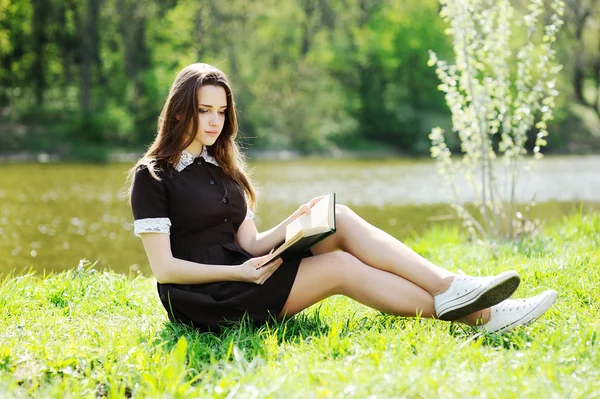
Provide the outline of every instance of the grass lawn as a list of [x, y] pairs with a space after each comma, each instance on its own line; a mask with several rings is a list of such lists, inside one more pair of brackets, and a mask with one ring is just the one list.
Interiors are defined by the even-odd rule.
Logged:
[[342, 297], [331, 298], [284, 323], [255, 328], [243, 324], [220, 335], [199, 334], [187, 328], [167, 323], [152, 278], [97, 271], [87, 266], [48, 276], [36, 274], [3, 276], [0, 287], [0, 398], [44, 397], [59, 398], [129, 397], [304, 398], [320, 397], [373, 398], [404, 397], [446, 398], [486, 397], [493, 398], [600, 398], [600, 217], [599, 213], [572, 215], [547, 228], [536, 238], [500, 247], [500, 259], [493, 259], [485, 248], [470, 244], [459, 231], [449, 228], [436, 229], [406, 242], [420, 253], [448, 269], [478, 275], [514, 269], [522, 275], [522, 283], [514, 297], [525, 297], [553, 287], [560, 294], [556, 304], [536, 323], [507, 334], [482, 335], [460, 325], [431, 320], [398, 318], [384, 315]]

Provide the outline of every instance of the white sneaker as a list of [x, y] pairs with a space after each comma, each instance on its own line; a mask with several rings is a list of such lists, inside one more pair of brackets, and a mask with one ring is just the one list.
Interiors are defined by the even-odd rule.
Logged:
[[516, 271], [507, 271], [496, 276], [484, 277], [456, 276], [447, 291], [434, 297], [434, 305], [436, 313], [438, 319], [448, 321], [456, 320], [475, 312], [492, 306], [501, 302], [510, 297], [518, 287], [520, 283], [520, 277]]
[[510, 299], [504, 301], [497, 305], [492, 307], [489, 321], [478, 328], [489, 332], [505, 332], [511, 330], [520, 325], [525, 325], [534, 321], [546, 312], [546, 311], [555, 301], [557, 297], [557, 293], [553, 290], [548, 290], [536, 296], [529, 298], [516, 300]]

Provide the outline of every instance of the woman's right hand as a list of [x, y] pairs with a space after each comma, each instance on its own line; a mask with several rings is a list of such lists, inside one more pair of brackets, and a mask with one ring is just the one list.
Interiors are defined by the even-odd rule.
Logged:
[[252, 258], [240, 265], [240, 281], [253, 283], [262, 285], [279, 267], [283, 262], [281, 258], [276, 259], [265, 266], [258, 268], [269, 255], [264, 255], [266, 256]]

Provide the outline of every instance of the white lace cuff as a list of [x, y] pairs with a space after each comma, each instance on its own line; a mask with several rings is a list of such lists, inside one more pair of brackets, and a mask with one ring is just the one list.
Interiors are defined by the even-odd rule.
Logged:
[[171, 222], [169, 218], [143, 218], [145, 219], [134, 220], [134, 234], [140, 238], [140, 233], [163, 233], [170, 234]]
[[254, 213], [249, 209], [251, 208], [247, 208], [247, 213], [245, 219], [245, 220], [248, 219], [252, 219], [254, 217]]

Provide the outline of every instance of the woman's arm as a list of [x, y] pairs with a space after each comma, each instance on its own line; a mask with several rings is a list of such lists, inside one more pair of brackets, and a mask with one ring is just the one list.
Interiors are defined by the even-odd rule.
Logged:
[[[282, 262], [273, 262], [276, 267], [270, 268], [271, 264], [257, 270], [255, 269], [261, 262], [263, 258], [253, 258], [242, 264], [234, 266], [228, 265], [213, 265], [196, 263], [172, 257], [169, 235], [160, 233], [143, 233], [141, 237], [153, 274], [158, 282], [164, 284], [197, 284], [224, 281], [242, 281], [262, 284], [279, 266]], [[263, 269], [269, 269], [263, 273]]]
[[286, 226], [294, 220], [304, 213], [309, 213], [311, 208], [324, 196], [314, 198], [306, 204], [302, 204], [295, 212], [276, 226], [264, 232], [259, 233], [253, 220], [247, 218], [240, 226], [236, 234], [236, 241], [242, 248], [254, 256], [262, 256], [267, 254], [271, 249], [285, 240]]
[[246, 219], [240, 226], [236, 234], [236, 241], [242, 248], [254, 256], [262, 256], [267, 254], [274, 247], [285, 240], [285, 231], [287, 225], [297, 217], [294, 213], [276, 226], [266, 231], [259, 233], [253, 220], [254, 219]]

